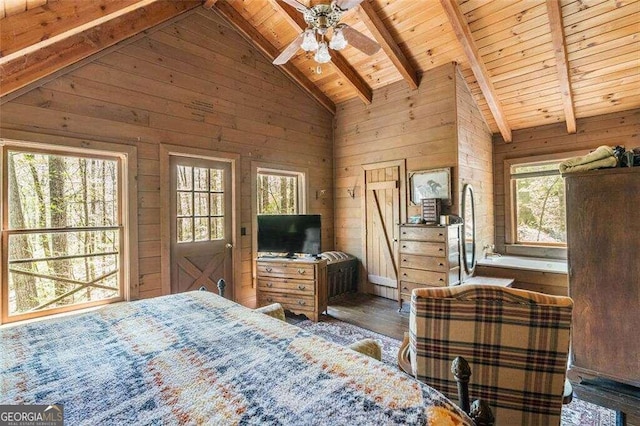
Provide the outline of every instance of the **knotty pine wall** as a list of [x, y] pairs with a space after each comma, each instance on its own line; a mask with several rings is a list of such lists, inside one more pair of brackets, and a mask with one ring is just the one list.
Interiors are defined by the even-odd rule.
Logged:
[[[235, 284], [236, 300], [250, 305], [255, 294], [252, 284], [252, 260], [251, 161], [257, 161], [309, 168], [309, 213], [321, 214], [323, 219], [323, 248], [330, 250], [333, 246], [333, 211], [332, 116], [301, 90], [213, 12], [200, 8], [170, 24], [153, 29], [145, 36], [3, 105], [0, 127], [126, 144], [138, 146], [139, 258], [139, 293], [142, 298], [160, 295], [160, 215], [168, 213], [160, 211], [159, 170], [159, 143], [165, 143], [241, 154], [240, 167], [241, 226], [247, 230], [241, 241], [242, 272], [240, 282]], [[314, 194], [321, 189], [327, 190], [327, 196], [317, 200]]]
[[[492, 184], [491, 175], [492, 162], [491, 135], [479, 112], [463, 79], [452, 63], [424, 72], [418, 90], [410, 90], [404, 80], [374, 91], [373, 102], [364, 106], [360, 100], [351, 100], [338, 105], [335, 121], [334, 140], [335, 186], [335, 248], [362, 258], [363, 253], [362, 242], [364, 231], [362, 227], [363, 165], [393, 160], [406, 159], [406, 172], [447, 167], [452, 167], [452, 192], [453, 203], [449, 210], [452, 214], [459, 214], [461, 182], [471, 182], [478, 192], [476, 204], [478, 208], [481, 240], [493, 240]], [[393, 299], [397, 298], [396, 290], [386, 287], [361, 283], [360, 290]], [[420, 214], [419, 206], [408, 205], [408, 216]], [[355, 197], [351, 197], [348, 191], [355, 188]]]
[[[640, 109], [626, 111], [579, 119], [577, 121], [577, 132], [573, 134], [567, 134], [565, 123], [561, 123], [513, 131], [513, 143], [505, 143], [500, 135], [493, 136], [494, 188], [495, 223], [496, 250], [502, 253], [508, 251], [517, 254], [526, 254], [514, 247], [506, 248], [505, 243], [505, 203], [504, 160], [580, 150], [592, 150], [602, 145], [622, 145], [629, 149], [640, 146]], [[547, 253], [538, 251], [537, 255], [548, 255], [552, 257], [566, 257], [566, 252], [550, 251]]]
[[[456, 76], [457, 123], [458, 139], [458, 170], [459, 186], [458, 196], [461, 203], [463, 185], [469, 183], [474, 190], [475, 208], [476, 259], [480, 259], [483, 254], [483, 246], [494, 244], [494, 208], [493, 185], [493, 156], [492, 135], [461, 73], [457, 69]], [[461, 272], [464, 274], [464, 267]]]

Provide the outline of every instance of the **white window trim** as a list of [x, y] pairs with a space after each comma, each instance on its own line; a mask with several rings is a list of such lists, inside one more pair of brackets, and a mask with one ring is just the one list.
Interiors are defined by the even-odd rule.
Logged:
[[[118, 157], [122, 160], [121, 173], [121, 189], [123, 238], [122, 243], [122, 286], [123, 292], [120, 300], [126, 301], [138, 298], [139, 283], [138, 274], [137, 177], [137, 148], [134, 146], [65, 137], [20, 131], [3, 130], [3, 136], [0, 140], [0, 147], [9, 146], [19, 149], [29, 149], [43, 151], [51, 153], [60, 152], [74, 154]], [[35, 317], [49, 317], [67, 311], [74, 311], [78, 312], [90, 307], [91, 302], [77, 309], [52, 309], [48, 315], [31, 315], [27, 314], [14, 316], [7, 318], [3, 309], [0, 324], [25, 320]], [[5, 254], [1, 252], [4, 245], [3, 241], [0, 245], [0, 258]], [[4, 219], [2, 209], [0, 209], [0, 224]], [[0, 188], [0, 199], [4, 197], [2, 184]], [[2, 151], [0, 149], [0, 165], [3, 164]], [[4, 279], [0, 267], [0, 283]], [[0, 294], [0, 306], [5, 295]]]
[[565, 159], [585, 155], [589, 151], [567, 151], [552, 154], [515, 158], [504, 160], [503, 168], [504, 178], [504, 206], [505, 238], [506, 252], [510, 254], [530, 255], [544, 257], [562, 257], [566, 256], [566, 244], [550, 244], [518, 243], [515, 238], [516, 220], [516, 211], [515, 198], [513, 197], [515, 181], [511, 177], [511, 167], [516, 165]]

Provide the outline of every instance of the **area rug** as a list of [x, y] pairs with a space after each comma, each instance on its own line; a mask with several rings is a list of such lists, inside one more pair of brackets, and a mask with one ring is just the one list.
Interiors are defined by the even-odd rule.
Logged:
[[[371, 338], [379, 341], [382, 347], [382, 361], [393, 366], [397, 366], [397, 353], [401, 342], [397, 340], [362, 328], [330, 317], [323, 316], [322, 321], [317, 323], [307, 320], [300, 321], [292, 320], [296, 325], [312, 333], [334, 342], [345, 346], [365, 338]], [[606, 408], [595, 405], [578, 399], [574, 396], [573, 400], [570, 404], [563, 406], [561, 426], [615, 426], [615, 412]]]

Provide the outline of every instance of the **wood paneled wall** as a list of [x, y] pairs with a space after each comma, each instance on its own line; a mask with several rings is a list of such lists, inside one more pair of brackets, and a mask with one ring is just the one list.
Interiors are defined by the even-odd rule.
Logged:
[[[242, 275], [235, 291], [236, 300], [250, 304], [255, 295], [252, 285], [252, 257], [251, 164], [253, 160], [309, 169], [309, 212], [323, 214], [323, 249], [333, 248], [333, 177], [332, 116], [301, 90], [213, 12], [200, 8], [168, 25], [162, 26], [98, 59], [2, 105], [1, 128], [136, 145], [138, 150], [139, 255], [140, 297], [160, 296], [160, 215], [169, 213], [160, 211], [160, 179], [159, 144], [164, 143], [241, 154], [239, 173], [241, 213], [240, 223], [247, 231], [241, 238]], [[328, 190], [319, 200], [315, 195], [318, 190]]]
[[465, 183], [471, 184], [474, 192], [475, 209], [476, 259], [481, 258], [483, 251], [483, 246], [494, 243], [494, 210], [493, 187], [493, 156], [492, 135], [482, 115], [462, 74], [458, 71], [456, 75], [457, 124], [458, 138], [458, 158], [459, 186], [458, 197], [461, 203], [462, 189]]
[[[362, 258], [363, 252], [362, 241], [364, 229], [362, 229], [363, 165], [394, 160], [406, 160], [406, 172], [446, 167], [453, 168], [452, 185], [453, 203], [447, 211], [458, 215], [461, 183], [471, 182], [477, 191], [479, 232], [482, 241], [493, 241], [492, 157], [491, 135], [462, 77], [454, 64], [447, 64], [424, 73], [418, 90], [410, 90], [405, 82], [395, 83], [374, 92], [373, 101], [370, 105], [364, 105], [356, 99], [339, 105], [335, 120], [335, 242], [336, 248]], [[390, 298], [397, 298], [396, 290], [385, 287], [371, 285], [360, 290]], [[408, 205], [407, 216], [420, 214], [420, 207]]]
[[[513, 131], [513, 143], [506, 144], [499, 135], [494, 136], [494, 190], [496, 250], [505, 253], [505, 203], [504, 160], [580, 150], [591, 150], [603, 145], [622, 145], [629, 149], [640, 146], [640, 109], [580, 119], [577, 120], [577, 133], [567, 135], [565, 123], [561, 123], [528, 129]], [[557, 257], [559, 253], [551, 253]]]

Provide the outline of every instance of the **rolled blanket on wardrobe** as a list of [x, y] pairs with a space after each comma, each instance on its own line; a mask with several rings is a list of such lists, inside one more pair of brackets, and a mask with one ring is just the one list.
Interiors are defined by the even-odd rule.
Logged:
[[617, 160], [614, 154], [614, 148], [607, 146], [600, 146], [594, 151], [584, 156], [569, 159], [559, 164], [559, 171], [562, 173], [580, 172], [602, 168], [609, 168], [617, 166]]

